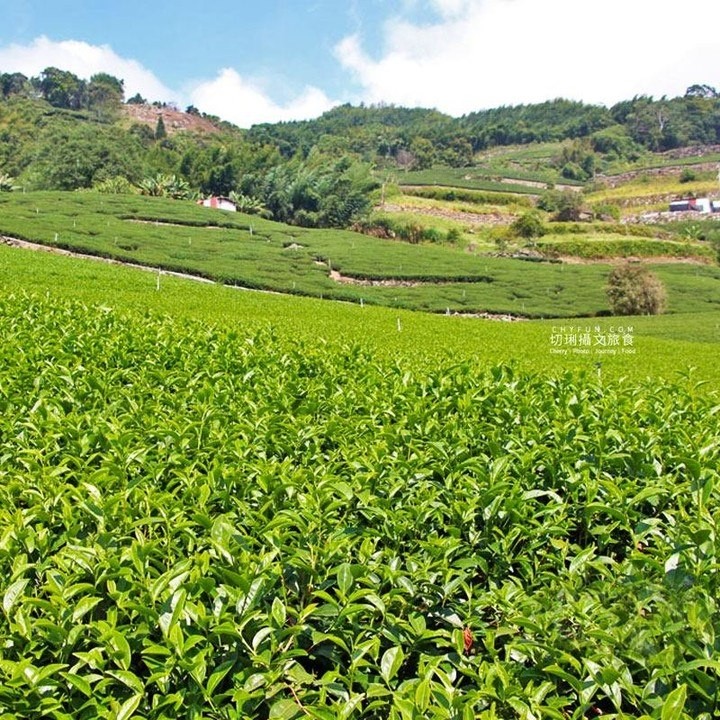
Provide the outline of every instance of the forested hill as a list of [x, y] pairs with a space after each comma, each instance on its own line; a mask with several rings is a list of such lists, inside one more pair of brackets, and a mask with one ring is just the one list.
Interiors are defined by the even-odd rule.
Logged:
[[593, 147], [602, 152], [663, 151], [694, 144], [715, 144], [720, 142], [720, 94], [708, 85], [693, 85], [683, 97], [655, 99], [647, 96], [639, 96], [608, 108], [564, 99], [557, 99], [538, 104], [513, 106], [480, 111], [455, 119], [435, 110], [411, 109], [393, 106], [340, 106], [311, 121], [256, 125], [249, 132], [249, 137], [276, 143], [284, 156], [307, 151], [319, 141], [366, 155], [370, 159], [396, 158], [408, 152], [415, 157], [405, 160], [417, 163], [471, 164], [473, 153], [495, 146], [587, 138]]
[[101, 73], [86, 81], [58, 68], [46, 68], [39, 76], [29, 78], [19, 73], [2, 73], [0, 67], [0, 188], [63, 189], [95, 188], [116, 192], [136, 188], [148, 193], [180, 196], [235, 193], [243, 208], [263, 212], [277, 219], [305, 225], [345, 225], [368, 208], [370, 190], [377, 184], [371, 171], [378, 168], [422, 169], [437, 166], [465, 167], [474, 164], [476, 152], [497, 146], [548, 141], [565, 142], [560, 158], [564, 177], [583, 181], [608, 159], [634, 159], [645, 153], [692, 145], [720, 143], [720, 98], [713, 86], [693, 85], [683, 97], [655, 99], [641, 95], [608, 108], [560, 99], [538, 104], [496, 108], [454, 118], [434, 110], [388, 106], [340, 106], [311, 121], [258, 125], [244, 131], [190, 106], [184, 113], [159, 101], [149, 102], [138, 95], [125, 100], [123, 80]]

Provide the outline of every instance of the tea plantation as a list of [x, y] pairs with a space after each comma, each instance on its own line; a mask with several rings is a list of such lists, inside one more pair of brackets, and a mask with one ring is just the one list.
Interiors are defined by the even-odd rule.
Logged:
[[[710, 718], [718, 716], [718, 521], [720, 400], [711, 323], [704, 344], [662, 339], [640, 331], [637, 361], [586, 367], [569, 369], [548, 356], [548, 325], [530, 323], [509, 326], [449, 318], [424, 318], [385, 309], [335, 305], [197, 285], [151, 274], [0, 248], [0, 718], [7, 718], [410, 719], [419, 718]], [[704, 345], [709, 359], [701, 373], [677, 372], [702, 355]], [[524, 363], [489, 362], [526, 348]]]
[[[242, 287], [415, 310], [506, 313], [531, 318], [593, 316], [610, 311], [604, 290], [610, 268], [608, 264], [573, 264], [534, 262], [477, 254], [451, 246], [390, 241], [345, 230], [302, 228], [239, 213], [225, 213], [166, 198], [58, 192], [3, 193], [0, 197], [0, 234], [107, 258], [197, 275]], [[693, 252], [686, 243], [664, 243], [652, 238], [624, 240], [586, 237], [581, 243], [590, 257], [599, 248], [617, 245], [616, 254], [649, 254], [700, 254], [708, 264], [653, 267], [668, 289], [670, 313], [718, 311], [720, 269], [712, 263], [713, 250], [696, 242]], [[548, 247], [577, 245], [578, 240], [549, 238]]]

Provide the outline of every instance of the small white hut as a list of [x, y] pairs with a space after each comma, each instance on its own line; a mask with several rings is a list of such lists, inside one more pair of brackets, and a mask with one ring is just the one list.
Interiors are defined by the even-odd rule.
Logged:
[[236, 204], [229, 198], [221, 196], [211, 196], [201, 201], [202, 206], [218, 209], [234, 212], [238, 211], [237, 210]]

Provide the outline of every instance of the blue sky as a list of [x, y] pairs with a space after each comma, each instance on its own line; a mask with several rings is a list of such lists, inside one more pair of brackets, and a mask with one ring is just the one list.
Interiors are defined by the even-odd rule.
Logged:
[[102, 70], [124, 78], [128, 94], [140, 93], [152, 100], [174, 100], [181, 106], [191, 104], [243, 126], [258, 122], [314, 117], [340, 102], [382, 102], [437, 108], [454, 116], [489, 107], [563, 97], [608, 104], [640, 94], [677, 96], [694, 82], [720, 86], [719, 42], [720, 4], [717, 0], [685, 0], [680, 14], [677, 3], [664, 0], [325, 0], [211, 3], [153, 0], [0, 0], [0, 72], [20, 71], [33, 76], [51, 64], [85, 77]]
[[0, 47], [15, 44], [25, 45], [44, 35], [54, 40], [81, 40], [92, 45], [110, 45], [119, 56], [138, 60], [170, 87], [179, 88], [195, 79], [211, 77], [221, 68], [233, 66], [240, 74], [267, 78], [277, 92], [289, 92], [306, 84], [323, 85], [336, 93], [342, 91], [343, 73], [331, 60], [334, 45], [344, 36], [361, 30], [363, 25], [378, 26], [397, 2], [365, 2], [362, 13], [354, 11], [352, 4], [333, 0], [238, 2], [219, 3], [152, 0], [0, 0], [4, 20], [0, 26]]

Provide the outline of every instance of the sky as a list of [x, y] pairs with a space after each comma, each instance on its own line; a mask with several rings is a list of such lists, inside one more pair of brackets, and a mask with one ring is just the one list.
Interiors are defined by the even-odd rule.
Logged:
[[51, 65], [85, 78], [104, 71], [124, 80], [127, 98], [138, 92], [150, 101], [174, 102], [183, 109], [190, 105], [246, 128], [256, 123], [311, 119], [341, 103], [383, 103], [436, 109], [454, 116], [504, 105], [528, 104], [560, 97], [608, 106], [636, 95], [679, 96], [692, 84], [720, 85], [720, 0], [371, 0], [264, 0], [209, 3], [193, 0], [0, 0], [0, 72], [21, 72], [32, 77]]

